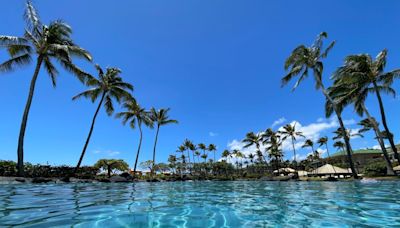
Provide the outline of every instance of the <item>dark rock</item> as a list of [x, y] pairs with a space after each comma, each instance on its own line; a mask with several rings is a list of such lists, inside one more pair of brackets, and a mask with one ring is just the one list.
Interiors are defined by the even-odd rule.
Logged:
[[110, 183], [109, 182], [111, 181], [109, 179], [101, 178], [102, 179], [97, 179], [97, 181], [102, 182]]
[[26, 182], [26, 179], [24, 178], [15, 178], [15, 181], [20, 182]]
[[52, 179], [37, 177], [32, 179], [32, 183], [47, 183], [52, 181]]
[[150, 179], [146, 181], [148, 182], [159, 182], [161, 181], [155, 178], [154, 179]]
[[337, 178], [333, 177], [329, 177], [325, 180], [328, 181], [338, 181]]
[[64, 177], [59, 179], [61, 180], [59, 181], [66, 182], [70, 182], [70, 178], [68, 177]]
[[129, 182], [129, 181], [128, 179], [121, 176], [112, 176], [110, 179], [111, 182]]

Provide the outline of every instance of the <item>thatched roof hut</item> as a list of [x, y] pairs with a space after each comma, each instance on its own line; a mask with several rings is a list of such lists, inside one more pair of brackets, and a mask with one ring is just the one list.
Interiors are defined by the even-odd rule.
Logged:
[[310, 172], [308, 172], [308, 175], [316, 175], [320, 176], [327, 175], [349, 175], [351, 174], [351, 170], [350, 169], [346, 169], [331, 165], [332, 164], [326, 164]]

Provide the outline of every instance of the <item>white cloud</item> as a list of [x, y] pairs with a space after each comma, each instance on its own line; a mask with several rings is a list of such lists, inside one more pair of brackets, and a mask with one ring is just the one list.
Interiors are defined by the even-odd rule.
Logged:
[[209, 132], [209, 136], [212, 137], [218, 136], [218, 133], [213, 132]]
[[283, 123], [286, 122], [286, 118], [282, 117], [277, 120], [275, 120], [271, 126], [271, 128], [275, 128], [274, 127]]
[[120, 154], [122, 153], [118, 151], [108, 150], [95, 150], [91, 152], [95, 154], [100, 154], [105, 156], [109, 156], [112, 157]]

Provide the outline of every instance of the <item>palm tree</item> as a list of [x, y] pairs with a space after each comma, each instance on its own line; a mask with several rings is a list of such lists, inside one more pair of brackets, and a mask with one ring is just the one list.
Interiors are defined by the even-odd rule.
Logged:
[[[330, 93], [337, 103], [337, 108], [342, 111], [346, 105], [353, 104], [354, 108], [358, 115], [362, 116], [365, 114], [374, 130], [375, 134], [380, 146], [386, 163], [387, 171], [387, 175], [394, 175], [393, 167], [392, 165], [384, 143], [384, 136], [381, 132], [376, 121], [371, 115], [366, 107], [365, 102], [369, 93], [369, 88], [363, 85], [361, 76], [356, 74], [353, 75], [353, 81], [351, 82], [341, 80], [344, 76], [337, 75], [343, 73], [341, 67], [334, 74], [334, 78], [336, 78], [334, 87], [330, 88]], [[388, 86], [381, 86], [377, 90], [388, 92], [394, 92], [394, 90]], [[331, 114], [331, 106], [328, 104], [326, 104], [327, 115]]]
[[142, 133], [142, 124], [151, 128], [153, 128], [153, 124], [150, 118], [149, 113], [148, 111], [147, 111], [138, 104], [134, 99], [131, 99], [124, 102], [123, 107], [126, 111], [121, 112], [116, 115], [117, 118], [122, 118], [123, 124], [125, 125], [128, 121], [130, 126], [133, 129], [137, 127], [138, 127], [140, 135], [139, 142], [136, 155], [134, 166], [134, 173], [133, 175], [135, 176], [141, 147], [143, 134]]
[[222, 153], [222, 157], [226, 159], [226, 160], [230, 157], [230, 153], [231, 154], [229, 150], [224, 150]]
[[182, 146], [179, 146], [176, 152], [184, 154], [184, 153], [186, 149], [184, 145], [180, 145]]
[[191, 162], [190, 159], [190, 155], [189, 151], [191, 147], [193, 144], [193, 142], [191, 140], [187, 139], [185, 139], [182, 145], [183, 147], [184, 145], [185, 151], [187, 151], [188, 156], [188, 160], [189, 166]]
[[215, 163], [216, 159], [216, 152], [217, 148], [216, 145], [212, 144], [209, 144], [209, 145], [207, 150], [211, 152], [213, 152], [214, 157], [213, 155], [213, 160]]
[[[305, 45], [301, 45], [294, 49], [290, 56], [287, 59], [285, 63], [285, 69], [290, 71], [286, 76], [282, 78], [282, 85], [285, 85], [292, 79], [296, 76], [300, 76], [295, 85], [293, 91], [308, 75], [311, 70], [313, 73], [314, 79], [316, 83], [316, 89], [320, 89], [328, 102], [332, 105], [338, 119], [341, 128], [344, 132], [346, 129], [342, 119], [341, 112], [337, 108], [335, 102], [331, 97], [328, 92], [325, 88], [322, 80], [323, 70], [323, 64], [322, 59], [326, 58], [329, 52], [333, 47], [335, 42], [330, 43], [327, 48], [323, 49], [323, 40], [327, 37], [327, 33], [323, 32], [319, 34], [313, 45], [306, 47]], [[352, 155], [352, 149], [350, 144], [350, 140], [345, 133], [344, 136], [344, 140], [345, 142], [348, 160], [354, 178], [357, 179], [358, 177], [356, 170], [354, 166]]]
[[396, 158], [400, 164], [400, 159], [393, 137], [393, 135], [388, 126], [383, 103], [380, 92], [389, 93], [393, 92], [390, 87], [393, 81], [393, 77], [400, 77], [400, 68], [389, 72], [383, 72], [386, 64], [387, 50], [383, 49], [374, 60], [369, 54], [351, 55], [346, 57], [344, 65], [337, 70], [333, 77], [336, 81], [337, 84], [352, 84], [356, 81], [359, 86], [366, 90], [366, 93], [375, 93], [378, 101], [382, 123], [385, 130], [388, 134], [388, 139], [395, 158]]
[[296, 157], [295, 142], [297, 139], [297, 137], [306, 137], [300, 131], [296, 131], [295, 124], [288, 124], [284, 126], [283, 125], [283, 130], [277, 132], [283, 136], [282, 141], [283, 139], [283, 141], [290, 137], [292, 143], [293, 153], [294, 154], [293, 161], [296, 162]]
[[314, 143], [311, 139], [307, 139], [302, 146], [302, 148], [310, 147], [312, 150], [312, 154], [316, 156], [317, 156], [317, 151], [315, 151], [314, 147]]
[[345, 150], [345, 144], [341, 141], [335, 141], [333, 145], [333, 146], [339, 150], [339, 149], [343, 151]]
[[98, 78], [92, 77], [87, 83], [91, 88], [77, 95], [72, 98], [74, 100], [84, 97], [84, 98], [88, 98], [93, 102], [100, 97], [100, 100], [92, 120], [90, 130], [77, 165], [75, 169], [75, 173], [79, 168], [84, 156], [92, 134], [97, 116], [103, 104], [107, 113], [110, 117], [114, 111], [113, 99], [119, 103], [123, 100], [132, 100], [133, 98], [129, 91], [133, 91], [133, 87], [131, 84], [124, 82], [120, 76], [121, 70], [117, 68], [111, 67], [107, 67], [105, 74], [99, 65], [95, 65], [98, 72]]
[[270, 159], [275, 161], [275, 165], [278, 172], [279, 174], [279, 164], [281, 161], [283, 157], [283, 154], [281, 148], [281, 144], [282, 142], [279, 135], [278, 135], [274, 132], [265, 142], [265, 144], [269, 144], [268, 145], [266, 149], [269, 155]]
[[74, 43], [71, 38], [72, 28], [67, 24], [60, 20], [52, 21], [48, 26], [42, 23], [36, 10], [31, 1], [27, 1], [25, 15], [26, 28], [23, 37], [8, 36], [0, 35], [0, 47], [5, 47], [11, 58], [0, 65], [0, 72], [13, 71], [16, 67], [26, 65], [32, 62], [32, 58], [36, 58], [36, 66], [30, 83], [30, 87], [27, 101], [25, 107], [20, 128], [17, 153], [18, 159], [17, 167], [19, 176], [23, 176], [24, 138], [30, 110], [34, 94], [37, 79], [42, 65], [49, 75], [53, 85], [55, 88], [58, 72], [53, 62], [56, 61], [61, 65], [61, 67], [75, 75], [80, 81], [84, 82], [90, 75], [84, 72], [75, 65], [72, 61], [72, 57], [82, 57], [90, 62], [92, 59], [91, 55], [85, 50]]
[[326, 136], [324, 137], [322, 137], [318, 139], [317, 143], [318, 143], [320, 147], [324, 145], [325, 145], [327, 152], [328, 158], [330, 158], [330, 155], [328, 147], [328, 137]]
[[258, 158], [260, 162], [264, 161], [265, 163], [265, 159], [262, 153], [260, 148], [263, 138], [262, 134], [255, 134], [254, 132], [250, 132], [246, 134], [246, 138], [241, 141], [244, 143], [245, 143], [244, 148], [248, 148], [254, 145], [255, 145], [257, 150], [256, 152], [258, 156]]
[[[169, 119], [168, 113], [170, 109], [169, 108], [165, 109], [161, 109], [157, 110], [155, 108], [151, 108], [150, 113], [150, 117], [154, 124], [155, 122], [157, 126], [155, 141], [153, 151], [153, 164], [155, 164], [156, 148], [158, 137], [159, 131], [161, 126], [163, 126], [174, 123], [176, 124], [179, 122], [178, 121], [173, 119]], [[153, 174], [153, 169], [152, 172]]]
[[204, 155], [206, 155], [206, 151], [208, 150], [207, 146], [203, 143], [199, 143], [198, 145], [199, 146], [197, 147], [203, 151], [203, 155], [200, 157], [204, 158], [204, 156], [206, 160], [207, 156]]

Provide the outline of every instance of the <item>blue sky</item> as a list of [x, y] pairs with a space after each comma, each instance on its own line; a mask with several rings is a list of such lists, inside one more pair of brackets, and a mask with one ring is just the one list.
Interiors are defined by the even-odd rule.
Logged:
[[[324, 119], [323, 104], [324, 100], [320, 92], [315, 90], [312, 79], [307, 80], [293, 93], [290, 87], [280, 88], [280, 79], [285, 73], [282, 64], [293, 48], [302, 43], [310, 44], [318, 33], [325, 30], [337, 44], [325, 62], [325, 84], [330, 85], [329, 76], [347, 54], [369, 53], [374, 56], [385, 47], [389, 49], [387, 71], [400, 66], [400, 53], [399, 42], [400, 28], [399, 1], [332, 1], [328, 2], [304, 1], [159, 1], [80, 1], [76, 0], [44, 1], [35, 2], [44, 23], [60, 18], [70, 24], [74, 31], [73, 38], [77, 43], [91, 52], [95, 62], [103, 66], [115, 66], [122, 69], [124, 79], [135, 86], [134, 95], [144, 107], [171, 107], [171, 117], [178, 119], [180, 124], [163, 127], [160, 132], [157, 161], [164, 161], [185, 138], [198, 142], [217, 144], [219, 153], [226, 148], [241, 147], [239, 142], [248, 131], [260, 131], [272, 126], [276, 129], [283, 124], [297, 121], [310, 137], [329, 135], [337, 125], [333, 119]], [[86, 88], [72, 75], [62, 71], [58, 79], [58, 86], [54, 90], [47, 74], [43, 70], [39, 76], [25, 139], [25, 160], [35, 163], [64, 164], [76, 164], [83, 146], [96, 105], [87, 100], [72, 101], [71, 97]], [[16, 160], [16, 150], [19, 127], [33, 69], [32, 65], [14, 72], [0, 75], [0, 159]], [[88, 151], [83, 164], [93, 164], [98, 158], [121, 158], [133, 163], [138, 140], [138, 132], [129, 128], [113, 117], [108, 117], [103, 109], [98, 118]], [[13, 35], [22, 35], [24, 26], [22, 15], [24, 8], [24, 0], [2, 5], [0, 34]], [[385, 96], [384, 100], [390, 125], [396, 137], [400, 135], [399, 124], [399, 99]], [[145, 130], [141, 161], [150, 159], [155, 131]], [[360, 118], [349, 108], [343, 113], [350, 129], [357, 129], [356, 123]], [[366, 138], [352, 140], [354, 148], [371, 147], [377, 144], [368, 134]], [[376, 100], [372, 95], [367, 104], [372, 113], [379, 118]], [[94, 69], [90, 64], [78, 63], [88, 71], [94, 74]], [[5, 51], [0, 49], [0, 61], [6, 60]], [[310, 151], [300, 150], [301, 157]], [[291, 158], [291, 151], [286, 150], [287, 157]], [[393, 86], [399, 88], [398, 83]]]

